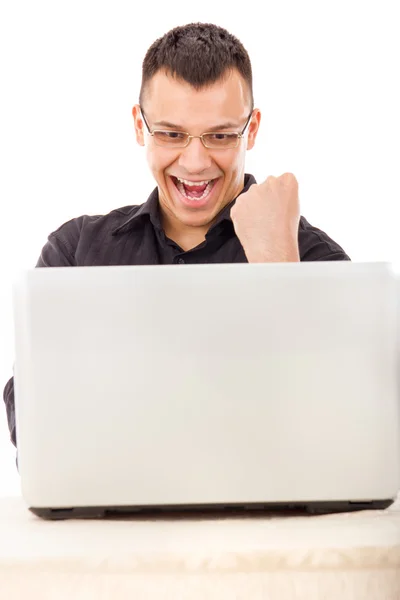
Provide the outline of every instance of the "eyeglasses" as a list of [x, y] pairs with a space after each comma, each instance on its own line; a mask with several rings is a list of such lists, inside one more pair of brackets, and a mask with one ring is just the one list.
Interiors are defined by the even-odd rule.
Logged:
[[253, 113], [253, 110], [249, 116], [244, 127], [241, 132], [206, 132], [199, 136], [193, 136], [186, 132], [167, 130], [151, 130], [144, 115], [142, 108], [141, 113], [145, 124], [149, 134], [153, 137], [154, 141], [157, 146], [168, 147], [183, 148], [187, 146], [193, 138], [199, 138], [207, 149], [231, 149], [237, 147], [240, 139], [244, 137], [247, 128]]

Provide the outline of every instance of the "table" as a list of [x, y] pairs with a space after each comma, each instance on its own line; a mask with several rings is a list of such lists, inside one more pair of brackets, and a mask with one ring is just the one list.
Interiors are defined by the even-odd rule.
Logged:
[[44, 521], [29, 512], [21, 498], [0, 498], [0, 597], [9, 600], [108, 600], [175, 599], [283, 600], [290, 599], [303, 600], [400, 600], [400, 494], [395, 504], [385, 510], [333, 514], [318, 516], [302, 514], [292, 516], [264, 513], [260, 516], [181, 516], [114, 518], [99, 520]]

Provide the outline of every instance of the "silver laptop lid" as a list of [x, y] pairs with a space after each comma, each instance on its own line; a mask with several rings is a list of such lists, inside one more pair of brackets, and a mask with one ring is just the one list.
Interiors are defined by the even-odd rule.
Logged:
[[38, 269], [24, 273], [15, 288], [17, 433], [23, 494], [29, 506], [61, 506], [138, 505], [350, 500], [393, 498], [400, 486], [400, 466], [397, 335], [395, 279], [389, 264], [328, 263], [64, 268]]

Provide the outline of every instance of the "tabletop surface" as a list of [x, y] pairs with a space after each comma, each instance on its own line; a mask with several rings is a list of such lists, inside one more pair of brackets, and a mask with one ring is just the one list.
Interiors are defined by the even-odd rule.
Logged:
[[216, 515], [144, 517], [140, 516], [87, 520], [46, 521], [32, 514], [26, 507], [22, 498], [0, 498], [0, 562], [15, 558], [19, 561], [42, 560], [51, 560], [109, 555], [112, 547], [112, 556], [121, 558], [129, 556], [158, 562], [159, 566], [165, 559], [168, 563], [185, 560], [196, 555], [196, 561], [223, 560], [224, 555], [235, 553], [240, 555], [272, 557], [298, 556], [303, 560], [319, 557], [320, 562], [329, 555], [329, 561], [333, 556], [355, 560], [357, 555], [373, 563], [388, 559], [400, 562], [400, 493], [395, 503], [385, 510], [370, 510], [322, 515], [265, 513], [254, 515], [227, 516], [223, 514]]
[[338, 600], [400, 600], [400, 494], [396, 502], [386, 510], [367, 511], [321, 515], [264, 513], [260, 515], [216, 516], [112, 517], [105, 520], [82, 520], [44, 521], [30, 512], [21, 498], [0, 498], [0, 588], [6, 600], [19, 600], [26, 597], [43, 600], [128, 600], [134, 599], [241, 600]]

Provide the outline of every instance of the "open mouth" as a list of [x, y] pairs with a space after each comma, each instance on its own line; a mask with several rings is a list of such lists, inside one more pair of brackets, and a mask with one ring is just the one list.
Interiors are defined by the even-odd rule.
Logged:
[[205, 204], [211, 196], [216, 183], [221, 178], [199, 181], [190, 181], [173, 176], [170, 177], [175, 187], [178, 191], [182, 199], [185, 203], [196, 204], [196, 203]]

